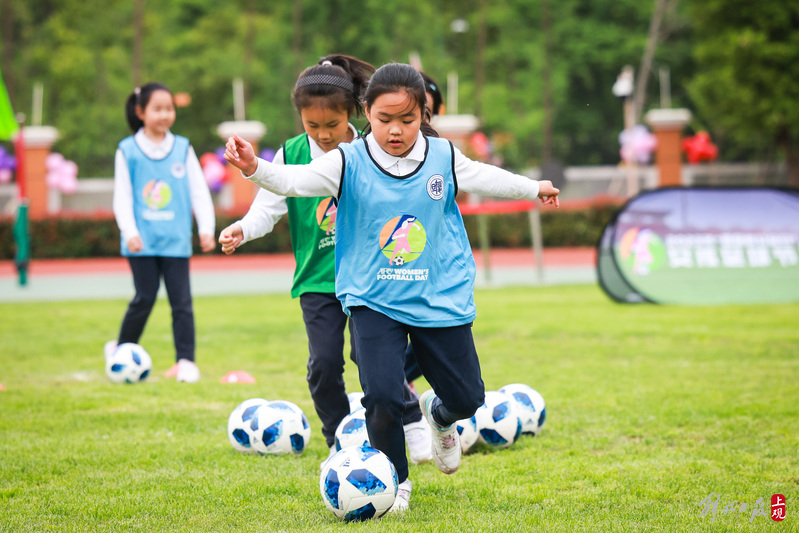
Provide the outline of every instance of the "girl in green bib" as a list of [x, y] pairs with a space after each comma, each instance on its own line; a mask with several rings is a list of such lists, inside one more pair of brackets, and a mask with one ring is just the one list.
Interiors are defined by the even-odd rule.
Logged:
[[[332, 455], [335, 451], [335, 431], [341, 421], [350, 411], [344, 380], [344, 334], [348, 320], [335, 293], [335, 227], [337, 204], [334, 197], [288, 198], [260, 189], [246, 216], [224, 229], [218, 238], [224, 253], [232, 254], [239, 245], [268, 234], [282, 215], [288, 214], [290, 235], [296, 263], [291, 296], [299, 299], [309, 343], [309, 353], [307, 379], [315, 409], [322, 422], [322, 432]], [[328, 55], [301, 73], [292, 92], [292, 102], [300, 115], [305, 132], [286, 141], [273, 160], [277, 164], [304, 164], [358, 137], [359, 133], [349, 120], [353, 115], [360, 116], [363, 112], [361, 93], [374, 69], [372, 65], [346, 55]], [[430, 435], [414, 396], [407, 390], [407, 407], [403, 421], [411, 459], [414, 464], [431, 460]], [[356, 362], [354, 347], [350, 358]]]

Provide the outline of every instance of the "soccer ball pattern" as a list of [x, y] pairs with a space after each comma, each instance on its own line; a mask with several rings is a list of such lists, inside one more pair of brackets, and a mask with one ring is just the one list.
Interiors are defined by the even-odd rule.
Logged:
[[106, 361], [106, 374], [112, 382], [119, 383], [138, 383], [146, 380], [152, 369], [152, 361], [150, 356], [140, 345], [133, 343], [123, 343], [117, 347], [115, 351]]
[[352, 392], [347, 394], [348, 399], [351, 413], [359, 409], [363, 408], [363, 405], [361, 404], [361, 400], [364, 396], [364, 392]]
[[509, 446], [517, 440], [521, 433], [522, 425], [516, 402], [509, 396], [497, 391], [486, 391], [485, 396], [485, 402], [477, 411], [474, 416], [479, 435], [479, 441], [493, 447], [504, 448]]
[[251, 444], [254, 450], [261, 454], [301, 454], [307, 445], [311, 432], [309, 421], [301, 409], [293, 403], [286, 401], [273, 401], [262, 405], [256, 409], [251, 420]]
[[347, 521], [360, 521], [379, 517], [385, 514], [394, 503], [398, 488], [397, 474], [394, 466], [385, 454], [369, 446], [364, 446], [343, 448], [332, 456], [325, 464], [320, 476], [320, 492], [325, 505], [337, 518]]
[[365, 409], [361, 407], [343, 418], [339, 424], [335, 432], [335, 447], [337, 452], [345, 448], [353, 446], [369, 445], [370, 444], [367, 432], [365, 416]]
[[238, 405], [229, 416], [227, 430], [228, 439], [233, 447], [238, 451], [245, 453], [255, 453], [255, 450], [252, 446], [252, 441], [253, 431], [251, 425], [252, 419], [257, 409], [262, 405], [269, 402], [262, 398], [251, 398]]
[[477, 428], [475, 417], [474, 416], [468, 419], [460, 420], [456, 423], [456, 428], [459, 434], [459, 438], [463, 454], [466, 453], [478, 442], [479, 434]]
[[512, 396], [517, 403], [519, 410], [519, 414], [522, 421], [522, 431], [524, 434], [537, 435], [541, 430], [544, 424], [546, 417], [546, 406], [543, 396], [537, 391], [528, 385], [519, 383], [505, 385], [498, 391]]

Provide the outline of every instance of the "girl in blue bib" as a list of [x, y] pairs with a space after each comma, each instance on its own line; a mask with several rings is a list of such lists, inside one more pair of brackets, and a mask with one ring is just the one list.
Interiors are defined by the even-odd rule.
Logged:
[[459, 468], [461, 449], [455, 421], [471, 417], [484, 401], [484, 386], [470, 326], [476, 314], [473, 296], [475, 265], [455, 195], [460, 190], [483, 195], [542, 200], [543, 204], [558, 206], [558, 190], [548, 181], [538, 181], [466, 158], [450, 142], [439, 138], [425, 120], [425, 84], [420, 74], [410, 65], [391, 63], [380, 68], [373, 75], [364, 94], [366, 116], [371, 130], [368, 135], [301, 166], [277, 166], [256, 158], [251, 145], [236, 135], [227, 141], [225, 157], [253, 183], [284, 196], [315, 196], [334, 193], [338, 199], [336, 243], [336, 293], [346, 313], [352, 316], [369, 440], [373, 446], [387, 454], [396, 467], [400, 488], [397, 498], [407, 509], [411, 489], [403, 439], [402, 422], [405, 349], [410, 338], [420, 370], [433, 388], [421, 394], [420, 407], [432, 430], [433, 459], [440, 470], [450, 475]]
[[201, 248], [205, 253], [214, 249], [215, 214], [212, 199], [196, 154], [187, 139], [169, 132], [175, 120], [175, 107], [172, 93], [163, 84], [149, 83], [132, 92], [126, 103], [127, 120], [134, 134], [122, 140], [116, 152], [113, 207], [121, 238], [121, 253], [128, 259], [136, 292], [126, 311], [117, 340], [106, 343], [106, 357], [110, 356], [118, 343], [138, 343], [157, 297], [160, 281], [163, 277], [172, 312], [172, 326], [177, 362], [173, 368], [178, 381], [195, 382], [201, 377], [195, 362], [195, 328], [189, 276], [189, 258], [192, 253], [192, 212], [196, 218]]

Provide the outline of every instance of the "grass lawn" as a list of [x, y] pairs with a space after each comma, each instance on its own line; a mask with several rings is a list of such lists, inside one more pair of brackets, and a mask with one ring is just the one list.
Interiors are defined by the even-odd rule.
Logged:
[[[305, 382], [306, 342], [299, 304], [286, 295], [198, 298], [195, 302], [201, 383], [187, 385], [162, 377], [173, 361], [168, 303], [159, 300], [141, 343], [154, 358], [152, 378], [142, 385], [114, 385], [103, 375], [102, 344], [116, 335], [126, 301], [0, 304], [0, 381], [7, 390], [0, 392], [0, 531], [236, 531], [450, 531], [588, 531], [799, 531], [799, 305], [699, 307], [625, 306], [610, 302], [595, 285], [478, 291], [474, 332], [487, 390], [520, 381], [538, 389], [547, 401], [547, 420], [541, 436], [523, 438], [508, 450], [479, 452], [465, 456], [458, 474], [445, 477], [431, 464], [410, 467], [414, 488], [409, 512], [362, 524], [342, 524], [324, 508], [318, 488], [319, 464], [327, 452]], [[228, 414], [244, 399], [258, 397], [295, 401], [313, 423], [310, 447], [300, 457], [264, 457], [239, 454], [228, 443], [225, 431]], [[788, 519], [781, 523], [770, 520], [771, 494], [786, 495]], [[250, 371], [258, 384], [221, 384], [218, 379], [229, 370]], [[346, 375], [348, 390], [359, 390], [357, 371], [350, 362]]]

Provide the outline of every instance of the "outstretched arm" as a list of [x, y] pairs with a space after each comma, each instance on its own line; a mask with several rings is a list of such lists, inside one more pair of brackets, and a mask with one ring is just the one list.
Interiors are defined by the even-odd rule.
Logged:
[[291, 197], [312, 197], [330, 195], [337, 195], [344, 163], [342, 152], [334, 149], [306, 165], [275, 165], [255, 156], [251, 145], [236, 135], [227, 139], [225, 156], [226, 160], [242, 171], [246, 179], [265, 189], [282, 196]]

